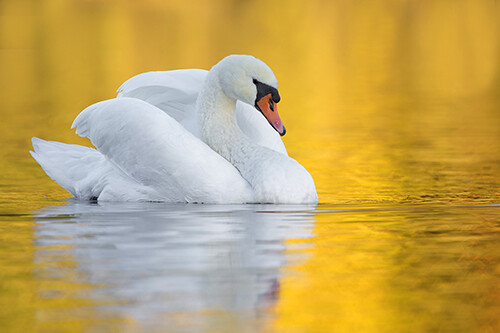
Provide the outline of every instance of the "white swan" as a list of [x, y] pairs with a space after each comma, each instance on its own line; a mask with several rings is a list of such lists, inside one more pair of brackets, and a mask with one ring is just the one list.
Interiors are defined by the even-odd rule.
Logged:
[[78, 135], [88, 137], [97, 149], [33, 138], [34, 151], [29, 152], [50, 177], [78, 199], [112, 201], [148, 201], [222, 203], [318, 203], [318, 198], [312, 177], [298, 162], [288, 156], [279, 134], [283, 135], [285, 130], [277, 111], [276, 104], [280, 99], [274, 74], [265, 63], [251, 56], [232, 55], [223, 59], [208, 72], [198, 69], [143, 73], [130, 79], [120, 87], [118, 97], [91, 105], [79, 114], [72, 125]]

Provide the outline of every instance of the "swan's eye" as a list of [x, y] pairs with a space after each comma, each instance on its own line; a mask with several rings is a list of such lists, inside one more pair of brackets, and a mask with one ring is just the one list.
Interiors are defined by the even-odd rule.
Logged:
[[253, 79], [253, 82], [257, 88], [256, 103], [265, 97], [265, 96], [270, 95], [269, 97], [268, 104], [269, 102], [269, 107], [273, 112], [275, 108], [272, 102], [277, 103], [280, 101], [280, 97], [277, 89], [267, 84], [261, 82], [256, 79]]

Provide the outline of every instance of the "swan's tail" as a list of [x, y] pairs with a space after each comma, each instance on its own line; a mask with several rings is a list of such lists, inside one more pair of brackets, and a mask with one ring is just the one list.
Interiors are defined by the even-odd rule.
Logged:
[[30, 151], [31, 156], [35, 159], [50, 178], [60, 185], [76, 198], [86, 200], [97, 198], [102, 191], [102, 182], [97, 181], [106, 163], [104, 156], [96, 150], [91, 148], [72, 144], [68, 144], [52, 141], [47, 141], [34, 137], [31, 139], [34, 151]]

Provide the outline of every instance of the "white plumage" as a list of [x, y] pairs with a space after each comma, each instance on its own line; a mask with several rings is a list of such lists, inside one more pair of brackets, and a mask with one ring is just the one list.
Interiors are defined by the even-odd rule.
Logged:
[[128, 80], [120, 87], [118, 97], [91, 105], [79, 114], [72, 125], [78, 135], [90, 138], [96, 149], [33, 138], [34, 151], [32, 155], [50, 177], [77, 198], [87, 200], [93, 198], [104, 201], [148, 201], [226, 203], [317, 203], [317, 196], [312, 176], [298, 163], [289, 157], [279, 135], [255, 107], [257, 91], [252, 80], [256, 79], [277, 89], [277, 82], [271, 70], [261, 61], [253, 57], [236, 55], [227, 57], [209, 71], [196, 69], [143, 73]]

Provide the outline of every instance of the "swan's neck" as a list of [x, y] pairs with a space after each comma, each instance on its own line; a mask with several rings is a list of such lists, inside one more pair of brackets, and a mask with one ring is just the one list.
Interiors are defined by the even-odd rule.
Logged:
[[241, 154], [245, 147], [255, 146], [241, 130], [238, 126], [236, 121], [235, 112], [236, 100], [226, 95], [222, 88], [216, 71], [213, 70], [208, 73], [204, 86], [201, 91], [197, 100], [198, 116], [198, 121], [202, 140], [207, 144], [215, 151], [238, 168], [238, 166], [244, 158]]

